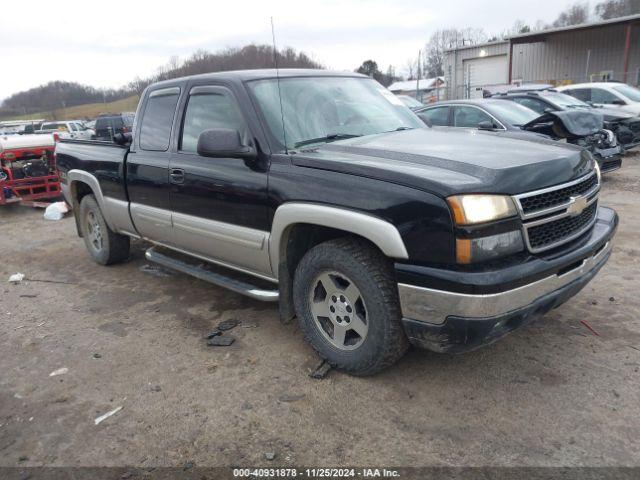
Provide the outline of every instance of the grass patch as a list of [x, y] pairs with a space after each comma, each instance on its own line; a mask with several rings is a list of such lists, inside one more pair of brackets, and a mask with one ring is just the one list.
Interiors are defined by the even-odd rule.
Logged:
[[135, 112], [138, 103], [139, 97], [136, 95], [108, 103], [95, 103], [63, 108], [26, 115], [18, 116], [0, 117], [0, 121], [19, 119], [22, 120], [38, 119], [55, 120], [66, 120], [90, 118], [94, 118], [100, 114], [105, 113]]

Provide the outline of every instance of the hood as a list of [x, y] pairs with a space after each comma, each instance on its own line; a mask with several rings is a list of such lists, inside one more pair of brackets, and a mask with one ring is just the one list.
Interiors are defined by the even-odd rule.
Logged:
[[599, 113], [603, 116], [604, 120], [608, 122], [615, 121], [627, 120], [634, 117], [634, 113], [627, 112], [621, 109], [608, 107], [593, 107], [593, 111]]
[[536, 131], [554, 136], [560, 138], [575, 139], [598, 133], [603, 127], [603, 117], [600, 113], [589, 110], [565, 110], [563, 111], [548, 112], [522, 126], [523, 130]]
[[461, 129], [437, 129], [422, 128], [418, 129], [373, 135], [330, 143], [294, 154], [292, 160], [295, 165], [363, 176], [404, 185], [430, 192], [443, 197], [461, 193], [495, 193], [516, 194], [538, 189], [572, 180], [590, 171], [593, 167], [592, 155], [577, 146], [542, 140], [535, 142], [518, 138], [506, 137], [497, 132]]

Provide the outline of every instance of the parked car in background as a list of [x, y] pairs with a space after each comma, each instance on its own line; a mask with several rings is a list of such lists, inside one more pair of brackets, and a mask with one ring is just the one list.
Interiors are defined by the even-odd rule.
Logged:
[[93, 135], [93, 131], [86, 128], [78, 121], [55, 121], [51, 122], [44, 122], [39, 130], [35, 130], [37, 134], [50, 134], [57, 133], [58, 137], [62, 139], [72, 139], [87, 140], [91, 139]]
[[94, 139], [95, 137], [95, 131], [93, 128], [93, 126], [89, 126], [87, 121], [82, 120], [72, 120], [72, 123], [73, 122], [80, 126], [81, 130], [84, 134], [80, 137], [76, 138], [83, 139]]
[[95, 140], [113, 141], [115, 135], [130, 133], [132, 130], [135, 114], [128, 112], [124, 112], [126, 113], [116, 114], [102, 115], [96, 118], [95, 125]]
[[78, 232], [94, 262], [105, 265], [128, 260], [131, 237], [152, 241], [145, 258], [259, 300], [278, 301], [282, 320], [297, 318], [304, 337], [329, 364], [357, 375], [370, 375], [396, 362], [407, 350], [409, 343], [439, 352], [462, 352], [487, 344], [557, 307], [579, 292], [608, 260], [618, 220], [615, 211], [600, 205], [601, 176], [598, 164], [586, 150], [558, 142], [531, 142], [476, 130], [427, 128], [404, 104], [374, 80], [356, 73], [280, 69], [214, 73], [170, 80], [150, 85], [141, 96], [133, 134], [117, 135], [114, 143], [61, 140], [55, 149], [65, 197], [73, 207]]
[[552, 89], [547, 90], [522, 92], [514, 91], [494, 95], [491, 99], [509, 100], [520, 104], [535, 111], [541, 115], [550, 111], [555, 112], [576, 109], [580, 109], [596, 111], [602, 115], [604, 128], [612, 131], [624, 149], [632, 148], [640, 144], [640, 117], [620, 110], [608, 107], [594, 107], [574, 97]]
[[424, 107], [424, 104], [420, 102], [416, 99], [410, 96], [406, 95], [397, 95], [398, 98], [408, 107], [412, 110], [416, 110], [420, 108]]
[[584, 102], [590, 103], [596, 106], [604, 106], [626, 112], [636, 116], [640, 116], [640, 90], [636, 88], [623, 83], [613, 82], [596, 82], [592, 83], [574, 84], [557, 88], [558, 91], [572, 96]]
[[12, 135], [16, 134], [18, 135], [31, 134], [35, 133], [36, 130], [40, 129], [44, 119], [38, 120], [22, 120], [6, 121], [0, 122], [0, 135]]
[[[552, 140], [564, 139], [569, 142], [588, 149], [594, 156], [600, 165], [602, 172], [620, 169], [622, 149], [611, 131], [602, 129], [603, 122], [601, 116], [589, 110], [580, 110], [549, 112], [540, 114], [515, 102], [509, 102], [493, 99], [471, 99], [442, 102], [424, 107], [416, 111], [419, 117], [429, 121], [432, 125], [486, 130], [524, 139], [538, 140], [542, 138]], [[577, 129], [576, 123], [581, 124]]]

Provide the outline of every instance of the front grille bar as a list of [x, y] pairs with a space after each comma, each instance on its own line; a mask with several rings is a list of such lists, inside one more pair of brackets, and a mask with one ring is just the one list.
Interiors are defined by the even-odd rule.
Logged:
[[[549, 250], [571, 241], [579, 237], [592, 228], [596, 221], [597, 215], [597, 206], [594, 212], [593, 216], [585, 226], [557, 241], [534, 248], [531, 244], [528, 230], [533, 227], [560, 220], [564, 218], [573, 215], [567, 210], [573, 202], [566, 202], [546, 208], [525, 213], [520, 200], [527, 198], [553, 192], [567, 188], [591, 179], [597, 173], [594, 171], [590, 173], [570, 182], [539, 190], [512, 196], [519, 214], [522, 220], [522, 232], [524, 240], [528, 250], [533, 253], [537, 253]], [[596, 185], [587, 192], [577, 198], [587, 198], [586, 209], [597, 202], [600, 186], [600, 182], [596, 182]]]
[[[565, 209], [570, 206], [570, 202], [566, 202], [555, 206], [526, 213], [524, 211], [520, 200], [527, 198], [553, 192], [559, 190], [578, 184], [587, 180], [592, 176], [596, 175], [595, 171], [573, 181], [547, 188], [513, 196], [519, 214], [522, 219], [526, 220], [544, 215]], [[600, 183], [598, 182], [595, 187], [581, 196], [590, 197], [600, 189]]]

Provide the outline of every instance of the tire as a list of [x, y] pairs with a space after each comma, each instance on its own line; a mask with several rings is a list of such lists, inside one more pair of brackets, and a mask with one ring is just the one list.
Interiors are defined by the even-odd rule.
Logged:
[[365, 240], [349, 238], [341, 238], [322, 243], [309, 250], [301, 260], [295, 271], [293, 289], [295, 310], [306, 341], [332, 366], [354, 375], [371, 375], [393, 364], [403, 356], [408, 348], [408, 342], [401, 323], [401, 312], [394, 272], [391, 261]]
[[130, 246], [130, 237], [115, 233], [111, 230], [106, 223], [94, 195], [87, 195], [82, 198], [80, 205], [79, 218], [80, 227], [86, 247], [92, 259], [97, 263], [103, 265], [109, 265], [127, 260], [129, 256]]

